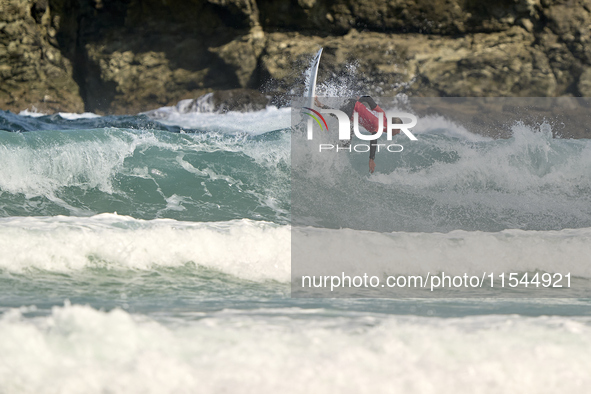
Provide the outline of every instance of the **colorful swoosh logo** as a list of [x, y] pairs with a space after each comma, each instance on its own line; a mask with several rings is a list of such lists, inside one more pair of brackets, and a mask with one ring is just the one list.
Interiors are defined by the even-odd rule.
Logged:
[[[324, 124], [325, 128], [328, 132], [328, 127], [326, 122], [323, 116], [317, 111], [311, 108], [305, 107], [302, 108], [310, 111], [314, 113], [314, 114], [309, 113], [305, 112], [303, 113], [313, 118], [318, 124], [321, 129], [322, 129], [322, 125], [320, 122], [321, 119]], [[317, 116], [313, 115], [316, 114]]]

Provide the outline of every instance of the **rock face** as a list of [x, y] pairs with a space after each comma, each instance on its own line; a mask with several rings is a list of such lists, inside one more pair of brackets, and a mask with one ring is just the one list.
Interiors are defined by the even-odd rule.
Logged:
[[54, 24], [59, 22], [59, 15], [53, 14], [46, 1], [8, 0], [0, 0], [0, 108], [7, 110], [18, 111], [28, 108], [46, 112], [64, 111], [79, 112], [85, 108], [79, 93], [79, 89], [72, 77], [73, 69], [70, 61], [64, 57], [58, 46]]
[[302, 72], [320, 46], [325, 48], [319, 76], [319, 88], [326, 94], [345, 94], [352, 91], [380, 95], [394, 95], [401, 92], [416, 96], [591, 96], [591, 0], [502, 0], [495, 2], [471, 0], [239, 0], [0, 0], [0, 108], [16, 111], [34, 106], [42, 111], [91, 111], [101, 113], [136, 113], [194, 98], [209, 92], [236, 89], [256, 89], [275, 96], [274, 102], [281, 104], [285, 95], [302, 93]]
[[66, 55], [73, 60], [79, 69], [78, 75], [74, 75], [81, 88], [81, 94], [88, 111], [112, 113], [132, 113], [177, 102], [182, 99], [193, 98], [211, 90], [247, 86], [257, 65], [257, 59], [262, 49], [262, 32], [255, 19], [258, 14], [255, 1], [174, 1], [167, 3], [158, 0], [112, 1], [80, 1], [64, 0], [60, 5], [68, 26], [61, 29], [58, 38], [62, 46], [70, 51]]

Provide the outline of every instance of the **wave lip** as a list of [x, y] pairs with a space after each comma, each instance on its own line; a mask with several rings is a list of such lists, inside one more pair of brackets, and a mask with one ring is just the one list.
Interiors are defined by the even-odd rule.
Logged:
[[[289, 156], [289, 135], [282, 131], [263, 136], [227, 135], [216, 133], [173, 133], [157, 130], [132, 130], [117, 128], [104, 128], [89, 130], [49, 130], [25, 133], [0, 133], [0, 211], [1, 216], [44, 216], [70, 213], [79, 216], [87, 216], [102, 212], [118, 212], [140, 218], [149, 219], [165, 216], [181, 220], [216, 221], [244, 218], [285, 221], [288, 208]], [[169, 203], [173, 200], [179, 202], [175, 207]]]

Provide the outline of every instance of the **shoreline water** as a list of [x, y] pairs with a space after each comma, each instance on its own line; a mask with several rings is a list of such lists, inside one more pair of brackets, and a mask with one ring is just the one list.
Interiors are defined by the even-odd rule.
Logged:
[[[2, 172], [0, 180], [0, 391], [8, 393], [97, 392], [287, 392], [363, 392], [470, 393], [478, 386], [482, 392], [585, 392], [590, 350], [591, 299], [482, 299], [478, 298], [384, 299], [291, 298], [291, 236], [300, 229], [291, 223], [290, 183], [293, 140], [289, 132], [289, 112], [278, 108], [255, 113], [171, 114], [167, 124], [146, 122], [145, 117], [48, 116], [42, 119], [13, 115], [24, 127], [49, 129], [24, 133], [0, 132]], [[429, 122], [419, 135], [425, 145], [413, 153], [420, 161], [378, 159], [378, 174], [365, 175], [366, 157], [351, 157], [346, 179], [387, 192], [390, 187], [425, 199], [422, 218], [400, 221], [398, 232], [385, 227], [382, 232], [333, 228], [327, 211], [317, 217], [327, 222], [314, 228], [325, 244], [343, 238], [395, 252], [396, 273], [413, 272], [418, 266], [448, 269], [451, 262], [473, 261], [487, 268], [499, 262], [522, 271], [549, 270], [562, 258], [579, 277], [591, 277], [585, 269], [590, 224], [586, 209], [587, 140], [556, 139], [533, 128], [513, 128], [514, 136], [505, 141], [470, 135], [466, 129], [448, 122], [442, 131]], [[454, 204], [456, 215], [437, 216], [436, 205]], [[538, 205], [516, 204], [517, 198], [538, 201]], [[448, 199], [451, 190], [471, 199]], [[526, 152], [536, 160], [512, 161]], [[194, 132], [176, 133], [167, 126]]]

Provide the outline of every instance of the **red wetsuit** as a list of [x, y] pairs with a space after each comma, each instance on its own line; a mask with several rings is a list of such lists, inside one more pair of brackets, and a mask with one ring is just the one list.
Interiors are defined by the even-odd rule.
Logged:
[[[387, 127], [387, 121], [385, 111], [379, 107], [371, 97], [367, 96], [363, 96], [357, 100], [350, 100], [340, 109], [343, 111], [353, 120], [353, 112], [357, 112], [359, 117], [359, 124], [368, 131], [373, 134], [377, 133], [379, 128], [379, 117], [373, 112], [381, 113], [383, 117], [383, 131], [385, 131]], [[370, 159], [374, 160], [377, 144], [377, 139], [375, 139], [370, 141]], [[400, 133], [398, 131], [394, 130], [392, 135]]]
[[378, 133], [379, 123], [379, 119], [374, 112], [382, 113], [383, 119], [383, 127], [385, 132], [387, 124], [386, 116], [384, 111], [377, 105], [371, 111], [360, 101], [356, 101], [354, 108], [354, 112], [357, 112], [359, 116], [359, 124], [372, 134]]

